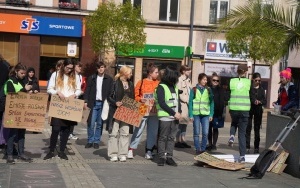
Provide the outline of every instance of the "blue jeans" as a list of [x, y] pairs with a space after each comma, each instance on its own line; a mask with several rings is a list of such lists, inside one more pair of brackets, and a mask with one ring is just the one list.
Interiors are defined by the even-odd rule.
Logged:
[[143, 131], [146, 125], [147, 125], [147, 131], [146, 148], [147, 150], [151, 150], [156, 143], [157, 142], [158, 126], [159, 122], [158, 121], [158, 117], [156, 116], [146, 116], [148, 117], [143, 117], [143, 118], [139, 127], [135, 127], [134, 130], [132, 137], [131, 136], [130, 148], [135, 149], [137, 149], [139, 143], [141, 139]]
[[[88, 143], [95, 143], [99, 144], [101, 139], [102, 131], [102, 126], [103, 122], [101, 116], [103, 106], [103, 102], [97, 101], [96, 101], [94, 106], [92, 110], [92, 115], [90, 123], [88, 126], [87, 132], [88, 134]], [[95, 124], [96, 122], [96, 126]]]
[[7, 155], [13, 155], [13, 152], [14, 142], [17, 142], [18, 144], [18, 152], [19, 156], [24, 155], [25, 136], [26, 129], [22, 129], [13, 128], [9, 129], [9, 137], [7, 143]]
[[[194, 118], [193, 125], [193, 132], [194, 144], [196, 151], [205, 151], [207, 143], [208, 136], [209, 124], [209, 116], [195, 115], [192, 117]], [[200, 144], [199, 136], [200, 134], [200, 129], [202, 126], [202, 136], [201, 147]]]

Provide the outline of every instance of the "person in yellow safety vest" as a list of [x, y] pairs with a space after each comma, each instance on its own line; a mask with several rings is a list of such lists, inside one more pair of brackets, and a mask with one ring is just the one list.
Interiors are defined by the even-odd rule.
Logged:
[[230, 130], [230, 137], [228, 143], [229, 146], [232, 146], [234, 142], [234, 138], [237, 127], [238, 129], [239, 149], [240, 157], [238, 162], [245, 163], [246, 143], [246, 130], [248, 122], [250, 107], [251, 107], [250, 98], [250, 93], [251, 81], [245, 77], [248, 70], [247, 64], [240, 64], [237, 68], [238, 78], [232, 78], [230, 81], [230, 98], [228, 103], [231, 117], [232, 120]]
[[157, 164], [159, 166], [163, 166], [166, 164], [172, 166], [177, 166], [177, 163], [173, 159], [173, 152], [175, 141], [175, 137], [178, 130], [178, 124], [181, 117], [181, 108], [179, 100], [179, 91], [176, 86], [176, 84], [178, 81], [179, 74], [177, 70], [171, 67], [167, 67], [161, 79], [161, 81], [154, 93], [155, 97], [157, 110], [157, 114], [159, 119], [158, 142], [158, 152], [159, 160]]
[[[1, 98], [5, 98], [5, 96], [9, 93], [11, 93], [26, 92], [31, 90], [32, 86], [24, 83], [24, 79], [26, 75], [26, 67], [23, 65], [19, 63], [12, 69], [10, 73], [9, 78], [5, 84], [0, 94]], [[24, 154], [25, 136], [26, 129], [10, 128], [9, 127], [9, 132], [7, 142], [7, 163], [12, 164], [16, 163], [15, 162], [13, 155], [14, 142], [17, 142], [18, 146], [18, 159], [26, 162], [30, 162], [33, 160]]]
[[[198, 83], [195, 87], [191, 89], [189, 100], [189, 116], [190, 118], [193, 122], [193, 130], [194, 146], [196, 151], [196, 155], [198, 155], [204, 152], [205, 152], [208, 138], [209, 122], [212, 121], [213, 116], [214, 112], [214, 105], [213, 94], [211, 90], [212, 89], [207, 86], [207, 75], [204, 73], [200, 73], [198, 77]], [[202, 135], [201, 146], [200, 143], [199, 136], [200, 134], [200, 128], [202, 128]]]

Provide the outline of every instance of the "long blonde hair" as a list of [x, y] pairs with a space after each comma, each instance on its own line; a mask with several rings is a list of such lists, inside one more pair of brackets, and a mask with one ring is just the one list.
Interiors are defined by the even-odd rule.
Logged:
[[130, 74], [131, 71], [132, 73], [132, 70], [129, 66], [125, 65], [126, 66], [122, 66], [120, 69], [119, 74], [118, 72], [115, 76], [115, 80], [119, 79], [122, 75], [123, 76]]
[[65, 72], [64, 70], [67, 65], [72, 64], [73, 66], [73, 70], [69, 73], [68, 78], [69, 76], [68, 81], [68, 86], [73, 89], [76, 89], [76, 77], [74, 67], [75, 69], [74, 61], [72, 59], [68, 58], [69, 59], [64, 60], [62, 66], [60, 68], [59, 72], [56, 74], [58, 74], [57, 79], [57, 88], [63, 88], [64, 80], [64, 76]]

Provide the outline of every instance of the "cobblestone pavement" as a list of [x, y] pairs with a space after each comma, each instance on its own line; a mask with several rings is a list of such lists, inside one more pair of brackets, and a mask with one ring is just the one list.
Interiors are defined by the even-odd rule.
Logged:
[[[49, 139], [51, 132], [51, 128], [45, 120], [45, 131], [41, 134], [33, 134], [27, 131], [26, 138], [26, 154], [34, 159], [32, 163], [25, 163], [17, 161], [16, 165], [7, 165], [2, 153], [0, 156], [0, 188], [7, 187], [57, 187], [61, 188], [66, 187], [163, 187], [239, 187], [274, 187], [300, 187], [300, 180], [287, 174], [280, 175], [269, 173], [261, 180], [251, 180], [239, 179], [247, 175], [247, 171], [242, 170], [234, 172], [200, 167], [195, 165], [193, 148], [189, 149], [175, 149], [174, 154], [174, 158], [178, 163], [179, 167], [158, 167], [154, 161], [144, 159], [145, 134], [138, 149], [134, 151], [135, 159], [124, 162], [110, 162], [107, 157], [107, 142], [108, 136], [106, 131], [103, 132], [102, 141], [99, 149], [85, 149], [86, 139], [86, 125], [80, 124], [74, 128], [79, 140], [69, 140], [67, 147], [68, 161], [62, 160], [57, 157], [49, 160], [42, 160], [48, 151]], [[238, 154], [238, 144], [235, 144], [233, 148], [227, 146], [230, 124], [226, 123], [225, 127], [220, 130], [218, 145], [218, 150], [213, 154]], [[265, 131], [266, 119], [264, 116], [261, 132], [261, 147], [263, 150], [265, 143]], [[193, 145], [192, 127], [188, 127], [187, 138], [189, 144]]]

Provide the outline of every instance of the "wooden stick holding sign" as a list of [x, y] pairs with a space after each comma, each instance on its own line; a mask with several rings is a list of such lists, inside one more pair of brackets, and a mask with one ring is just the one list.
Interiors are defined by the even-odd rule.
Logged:
[[10, 93], [6, 95], [6, 99], [5, 112], [3, 120], [3, 124], [5, 128], [17, 128], [26, 129], [32, 131], [42, 132], [44, 128], [45, 120], [46, 109], [47, 109], [48, 94], [44, 93], [31, 94], [20, 92], [18, 93]]
[[60, 99], [58, 95], [53, 95], [52, 94], [50, 103], [49, 108], [48, 116], [67, 120], [80, 122], [82, 119], [84, 102], [83, 100], [72, 98], [70, 97], [63, 100]]
[[122, 121], [128, 124], [132, 125], [136, 127], [139, 127], [142, 119], [146, 112], [148, 107], [147, 105], [136, 101], [126, 96], [120, 101], [123, 103], [122, 105], [118, 107], [114, 115], [114, 118], [118, 120]]

